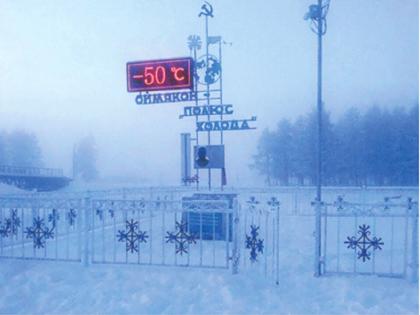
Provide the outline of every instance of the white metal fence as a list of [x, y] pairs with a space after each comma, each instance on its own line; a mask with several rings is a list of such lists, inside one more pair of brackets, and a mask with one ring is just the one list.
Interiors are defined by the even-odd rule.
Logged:
[[314, 203], [316, 215], [315, 238], [315, 275], [374, 275], [387, 277], [408, 278], [414, 281], [418, 281], [418, 203], [411, 200], [410, 198], [406, 201], [388, 199], [384, 202], [376, 203], [362, 203], [346, 202], [341, 196], [333, 203]]
[[214, 268], [221, 268], [228, 269], [233, 252], [232, 225], [227, 218], [232, 217], [235, 210], [224, 201], [209, 201], [131, 200], [91, 200], [89, 236], [91, 246], [88, 254], [93, 264], [128, 264]]
[[[190, 267], [197, 268], [231, 269], [233, 273], [253, 271], [279, 282], [280, 259], [281, 243], [280, 237], [282, 216], [295, 216], [299, 222], [299, 216], [312, 216], [315, 220], [315, 275], [351, 274], [384, 276], [417, 279], [418, 253], [418, 204], [411, 199], [405, 203], [401, 195], [387, 190], [376, 194], [380, 202], [357, 202], [364, 199], [359, 196], [347, 201], [348, 191], [342, 191], [334, 202], [306, 206], [312, 211], [296, 211], [295, 205], [310, 197], [301, 198], [294, 192], [286, 196], [284, 191], [259, 191], [243, 190], [241, 194], [231, 193], [199, 193], [191, 194], [191, 190], [152, 190], [123, 189], [111, 191], [70, 193], [66, 194], [29, 194], [22, 197], [0, 197], [0, 258], [9, 258], [80, 262], [87, 264], [119, 264]], [[383, 198], [386, 192], [390, 197]]]
[[[8, 195], [3, 197], [34, 198], [77, 199], [88, 197], [99, 199], [132, 199], [161, 200], [179, 200], [183, 197], [198, 192], [192, 187], [125, 187], [127, 188], [59, 192], [32, 193]], [[252, 197], [262, 202], [274, 197], [281, 201], [281, 215], [314, 215], [311, 204], [316, 194], [316, 187], [308, 186], [282, 186], [280, 187], [265, 187], [243, 188], [227, 187], [224, 192], [237, 194], [239, 203], [245, 203]], [[410, 197], [418, 201], [419, 187], [387, 187], [361, 186], [359, 187], [323, 187], [323, 200], [333, 200], [340, 196], [349, 202], [360, 203], [383, 202], [385, 198], [399, 197], [403, 199]]]
[[0, 256], [3, 258], [15, 258], [45, 260], [70, 261], [81, 261], [81, 228], [82, 226], [81, 215], [83, 207], [81, 200], [32, 199], [0, 198]]

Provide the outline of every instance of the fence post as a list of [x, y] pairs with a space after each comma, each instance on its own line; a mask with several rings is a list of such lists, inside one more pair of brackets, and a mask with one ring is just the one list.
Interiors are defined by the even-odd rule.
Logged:
[[321, 203], [318, 199], [313, 203], [315, 206], [315, 250], [314, 269], [314, 273], [315, 277], [317, 277], [321, 276]]
[[233, 208], [234, 212], [233, 213], [233, 240], [232, 261], [232, 274], [238, 274], [239, 270], [240, 253], [239, 250], [239, 205], [237, 197], [235, 198], [233, 202]]
[[150, 201], [154, 200], [154, 191], [152, 185], [149, 190], [149, 200], [152, 200]]
[[276, 231], [277, 229], [276, 236], [276, 249], [275, 247], [276, 253], [276, 284], [279, 285], [279, 255], [280, 245], [279, 241], [280, 241], [279, 237], [280, 231], [279, 226], [280, 228], [280, 204], [276, 209]]
[[92, 208], [91, 199], [90, 197], [86, 197], [84, 200], [84, 205], [83, 209], [84, 213], [84, 236], [83, 257], [83, 263], [85, 267], [89, 266], [90, 262], [89, 258], [90, 250], [90, 246], [93, 246], [90, 241], [91, 216], [92, 212]]
[[416, 282], [418, 281], [418, 271], [419, 267], [418, 254], [418, 236], [419, 238], [418, 231], [418, 203], [416, 203], [411, 207], [415, 208], [411, 210], [414, 211], [413, 216], [412, 240], [412, 247], [411, 262], [412, 276], [411, 281], [415, 283]]

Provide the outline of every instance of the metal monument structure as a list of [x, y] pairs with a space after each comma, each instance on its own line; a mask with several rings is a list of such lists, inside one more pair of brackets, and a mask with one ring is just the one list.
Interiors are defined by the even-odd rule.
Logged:
[[[318, 0], [317, 4], [309, 5], [309, 11], [305, 14], [304, 19], [311, 21], [311, 29], [317, 36], [318, 43], [317, 60], [317, 135], [317, 180], [316, 201], [318, 204], [316, 209], [319, 213], [322, 202], [322, 189], [321, 191], [322, 183], [322, 120], [323, 112], [322, 89], [322, 36], [326, 34], [327, 28], [327, 23], [326, 18], [329, 8], [330, 0]], [[320, 216], [317, 216], [316, 225], [316, 235], [320, 235], [321, 223]], [[318, 262], [315, 262], [316, 270], [315, 275], [320, 277], [321, 271]], [[315, 250], [315, 256], [319, 258], [321, 249], [319, 245]]]
[[[185, 133], [181, 134], [181, 166], [182, 180], [185, 185], [196, 183], [197, 191], [199, 188], [199, 170], [207, 170], [208, 176], [208, 189], [211, 190], [212, 184], [212, 169], [220, 169], [221, 181], [221, 190], [227, 182], [224, 160], [224, 147], [221, 151], [217, 146], [224, 146], [224, 132], [257, 129], [249, 124], [257, 120], [256, 116], [246, 119], [224, 119], [226, 115], [233, 115], [233, 105], [224, 103], [223, 96], [222, 57], [222, 44], [228, 44], [223, 41], [221, 36], [209, 36], [209, 19], [214, 17], [212, 5], [206, 1], [202, 6], [198, 18], [205, 17], [205, 49], [204, 54], [198, 55], [203, 45], [199, 35], [190, 35], [187, 42], [190, 53], [189, 57], [129, 62], [127, 64], [127, 92], [139, 92], [135, 99], [137, 105], [148, 105], [165, 103], [194, 102], [194, 106], [184, 106], [183, 113], [179, 115], [179, 119], [186, 117], [195, 117], [195, 138], [192, 138]], [[190, 170], [191, 158], [186, 156], [190, 154], [191, 141], [195, 141], [195, 152], [201, 154], [195, 160], [194, 166], [196, 170], [195, 175], [191, 177]], [[217, 162], [204, 163], [210, 156], [217, 156]], [[219, 134], [219, 140], [212, 139], [213, 131]], [[216, 150], [222, 152], [222, 156], [215, 154]], [[206, 135], [205, 140], [201, 142], [202, 134]]]
[[[199, 35], [190, 35], [187, 41], [190, 54], [194, 61], [194, 90], [196, 94], [195, 102], [195, 106], [190, 106], [184, 107], [184, 113], [178, 118], [190, 117], [194, 116], [196, 128], [195, 133], [195, 144], [198, 149], [197, 152], [202, 152], [206, 148], [200, 147], [200, 134], [204, 133], [206, 136], [205, 142], [209, 150], [213, 148], [214, 142], [219, 142], [220, 146], [224, 146], [224, 132], [229, 131], [256, 129], [248, 124], [257, 120], [256, 116], [246, 119], [237, 120], [233, 119], [226, 120], [224, 116], [233, 114], [233, 105], [224, 103], [223, 95], [222, 44], [228, 44], [223, 41], [221, 36], [209, 36], [209, 19], [214, 17], [214, 10], [212, 5], [206, 1], [201, 7], [198, 18], [204, 18], [205, 24], [205, 33], [204, 54], [199, 56], [199, 52], [202, 48], [202, 42]], [[220, 169], [220, 178], [221, 190], [226, 183], [226, 173], [224, 163], [215, 163], [219, 165], [213, 168], [204, 166], [200, 167], [195, 162], [196, 174], [195, 174], [197, 189], [199, 188], [199, 172], [200, 168], [207, 169], [208, 175], [208, 189], [211, 190], [212, 184], [212, 169]], [[212, 139], [212, 132], [219, 132], [219, 141]], [[208, 119], [200, 119], [200, 117], [205, 117]], [[218, 119], [211, 119], [216, 116]]]

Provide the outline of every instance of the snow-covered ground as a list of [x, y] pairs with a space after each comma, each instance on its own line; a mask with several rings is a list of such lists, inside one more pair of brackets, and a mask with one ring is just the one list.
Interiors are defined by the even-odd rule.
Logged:
[[0, 313], [46, 314], [77, 314], [94, 313], [117, 314], [372, 314], [418, 314], [418, 285], [405, 280], [362, 276], [313, 278], [313, 263], [314, 245], [313, 232], [314, 222], [313, 217], [303, 216], [281, 216], [280, 284], [276, 286], [272, 278], [266, 278], [256, 269], [251, 268], [241, 269], [238, 275], [232, 275], [230, 270], [190, 269], [179, 267], [160, 267], [125, 265], [92, 265], [85, 267], [78, 263], [8, 260], [1, 260], [0, 287]]
[[12, 185], [8, 185], [3, 183], [0, 183], [0, 193], [1, 195], [14, 194], [18, 194], [27, 193], [27, 191], [20, 189]]
[[[311, 314], [418, 314], [418, 292], [416, 288], [404, 281], [394, 279], [346, 278], [313, 278], [310, 270], [281, 270], [282, 280], [278, 287], [252, 274], [231, 275], [227, 272], [150, 268], [127, 267], [123, 266], [107, 267], [94, 266], [86, 269], [81, 266], [56, 263], [46, 265], [42, 263], [24, 262], [2, 264], [0, 297], [1, 313], [46, 314], [78, 314], [95, 313], [120, 314]], [[296, 263], [302, 267], [303, 261]]]

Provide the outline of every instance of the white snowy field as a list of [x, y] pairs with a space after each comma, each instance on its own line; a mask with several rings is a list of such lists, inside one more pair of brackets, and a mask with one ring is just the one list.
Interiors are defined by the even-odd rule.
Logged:
[[314, 224], [313, 216], [281, 216], [280, 243], [280, 282], [278, 286], [274, 284], [273, 278], [266, 277], [256, 268], [241, 268], [238, 275], [232, 275], [230, 270], [196, 269], [189, 269], [181, 267], [159, 267], [128, 265], [102, 265], [96, 264], [85, 267], [79, 263], [61, 262], [28, 261], [7, 259], [1, 260], [0, 287], [0, 313], [41, 314], [81, 314], [92, 313], [115, 314], [418, 314], [418, 286], [406, 280], [367, 276], [325, 277], [317, 278], [313, 277], [314, 240], [313, 236]]

